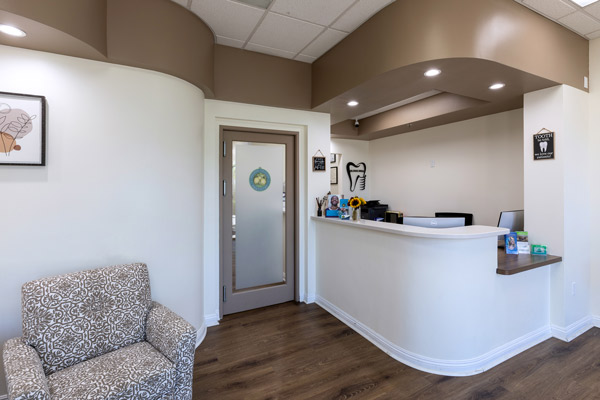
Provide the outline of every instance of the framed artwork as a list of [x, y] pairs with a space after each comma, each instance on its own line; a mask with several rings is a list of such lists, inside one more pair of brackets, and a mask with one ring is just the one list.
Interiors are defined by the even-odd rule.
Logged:
[[336, 161], [336, 153], [331, 153], [330, 156], [330, 163], [335, 163]]
[[341, 196], [337, 194], [332, 194], [328, 196], [328, 206], [326, 210], [325, 211], [325, 216], [328, 217], [338, 217], [338, 212], [341, 210], [340, 201]]
[[330, 170], [330, 184], [338, 184], [338, 167], [331, 167]]
[[0, 165], [45, 166], [45, 97], [13, 93], [0, 92]]

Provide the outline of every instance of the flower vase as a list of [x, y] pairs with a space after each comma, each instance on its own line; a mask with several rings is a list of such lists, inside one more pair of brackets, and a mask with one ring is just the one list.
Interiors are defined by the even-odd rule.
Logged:
[[358, 219], [358, 209], [356, 208], [354, 208], [352, 214], [352, 219], [353, 221], [357, 221]]

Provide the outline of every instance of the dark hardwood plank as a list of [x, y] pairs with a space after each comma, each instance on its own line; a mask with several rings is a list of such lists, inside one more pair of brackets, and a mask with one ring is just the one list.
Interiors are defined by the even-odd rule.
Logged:
[[498, 261], [497, 274], [510, 275], [526, 271], [548, 265], [561, 262], [563, 257], [551, 255], [512, 254], [506, 254], [505, 250], [499, 247], [498, 252]]
[[468, 377], [448, 377], [421, 372], [396, 361], [315, 304], [284, 303], [279, 305], [226, 316], [219, 326], [209, 328], [206, 338], [196, 351], [194, 374], [194, 399], [348, 399], [352, 400], [379, 399], [461, 400], [466, 399], [540, 400], [554, 399], [577, 400], [600, 399], [600, 329], [593, 328], [570, 343], [550, 339], [481, 374]]

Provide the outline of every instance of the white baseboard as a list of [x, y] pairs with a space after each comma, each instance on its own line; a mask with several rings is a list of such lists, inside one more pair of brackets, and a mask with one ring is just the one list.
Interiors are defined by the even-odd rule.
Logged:
[[219, 315], [218, 310], [217, 312], [213, 314], [205, 315], [205, 319], [204, 322], [207, 327], [210, 327], [219, 325]]
[[413, 353], [396, 345], [352, 317], [331, 303], [316, 295], [316, 303], [396, 360], [414, 368], [431, 373], [450, 376], [465, 376], [474, 375], [485, 371], [551, 337], [550, 327], [545, 326], [475, 358], [462, 360], [446, 360], [430, 358]]
[[207, 331], [207, 327], [205, 323], [203, 323], [197, 332], [197, 339], [195, 348], [198, 348], [206, 336]]
[[594, 326], [600, 328], [600, 317], [598, 316], [592, 316], [592, 322]]
[[583, 318], [566, 327], [560, 327], [555, 325], [551, 325], [552, 336], [556, 338], [564, 341], [569, 342], [585, 332], [594, 326], [598, 326], [596, 322], [600, 322], [600, 319], [597, 319], [598, 317], [587, 316]]
[[307, 304], [311, 304], [315, 302], [316, 301], [316, 297], [314, 293], [308, 293], [310, 294], [305, 294], [304, 299], [303, 301]]

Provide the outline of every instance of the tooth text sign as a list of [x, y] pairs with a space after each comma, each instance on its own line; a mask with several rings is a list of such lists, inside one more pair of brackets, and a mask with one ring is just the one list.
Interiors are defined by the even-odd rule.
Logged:
[[534, 160], [539, 160], [554, 159], [555, 154], [554, 143], [554, 132], [548, 132], [544, 133], [540, 133], [533, 135], [533, 155]]

